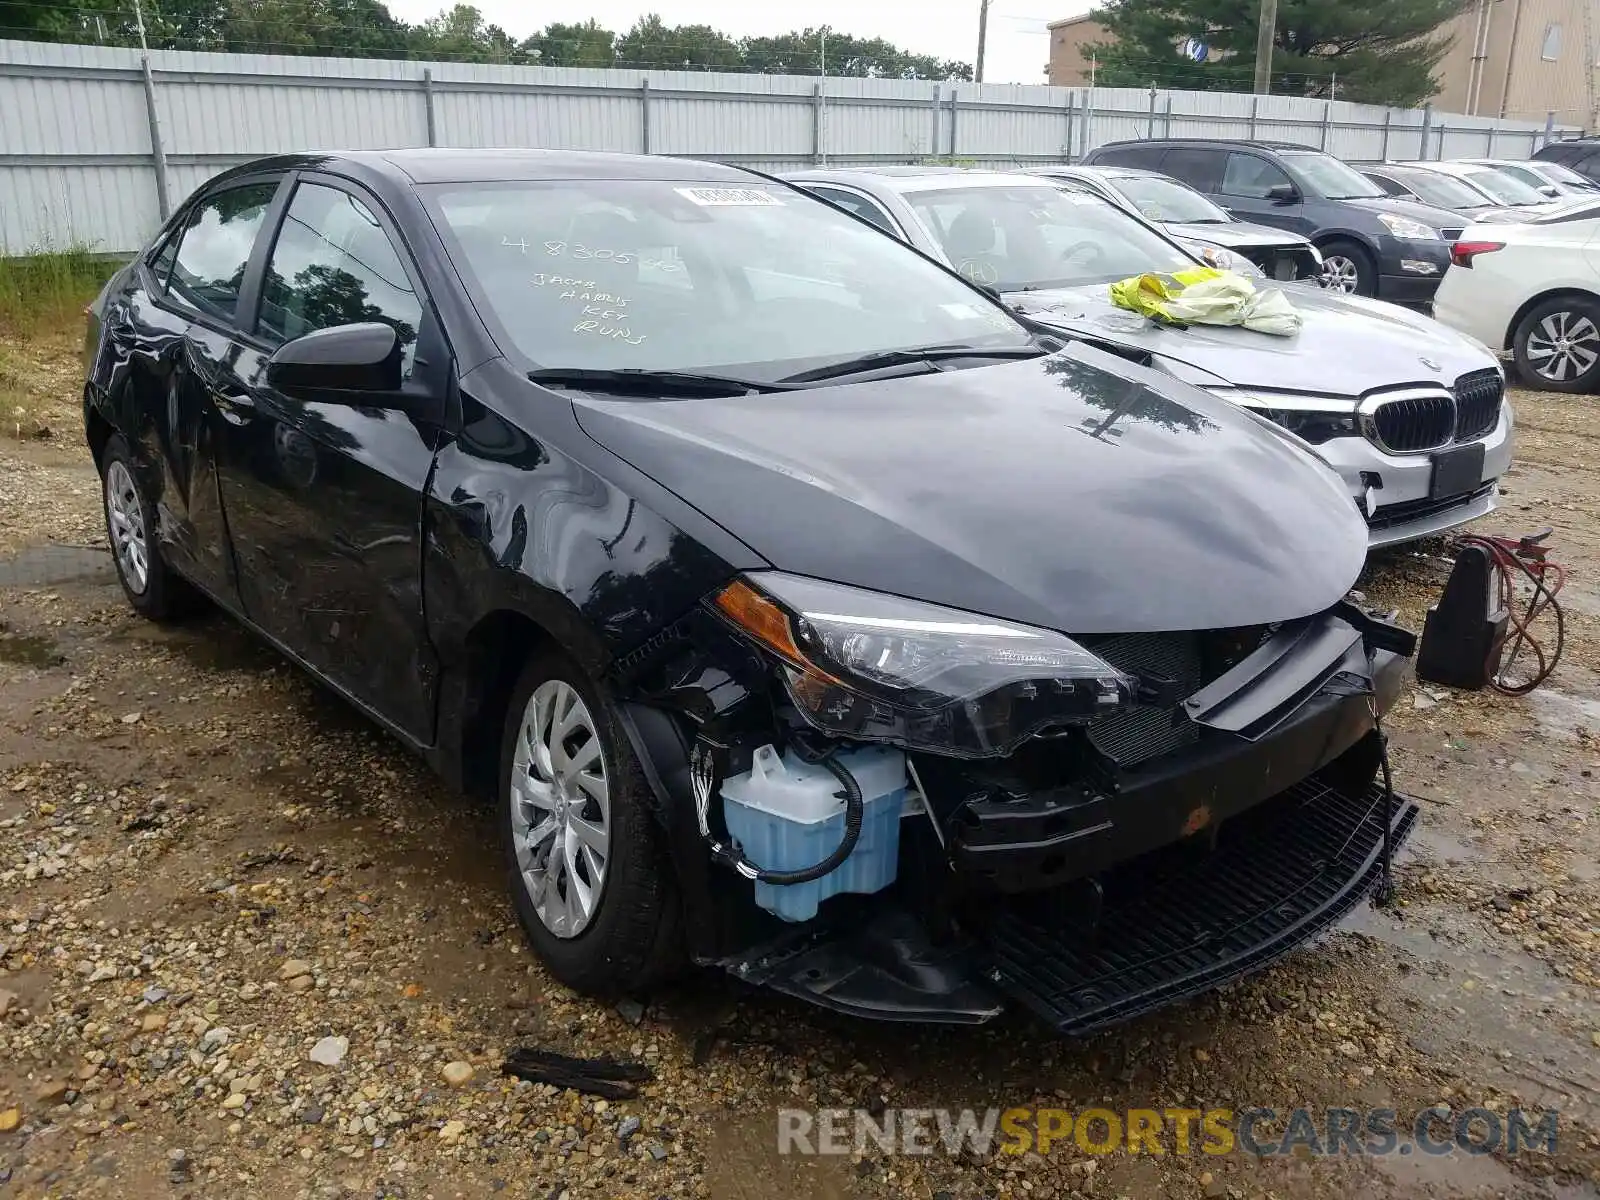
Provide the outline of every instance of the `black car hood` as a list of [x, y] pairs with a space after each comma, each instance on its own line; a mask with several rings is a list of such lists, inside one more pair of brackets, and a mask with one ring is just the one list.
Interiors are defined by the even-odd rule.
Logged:
[[[1186, 364], [1234, 386], [1357, 398], [1372, 389], [1410, 384], [1450, 384], [1465, 372], [1495, 367], [1495, 357], [1467, 337], [1431, 319], [1390, 304], [1336, 293], [1305, 283], [1282, 288], [1304, 321], [1298, 334], [1285, 338], [1236, 327], [1193, 324], [1184, 329], [1164, 327], [1112, 304], [1106, 284], [1008, 294], [1005, 300], [1029, 317], [1073, 333], [1100, 338]], [[1257, 287], [1280, 286], [1260, 280]]]
[[1292, 232], [1241, 221], [1217, 222], [1168, 222], [1161, 223], [1169, 234], [1226, 248], [1246, 250], [1272, 247], [1309, 246], [1309, 239]]
[[638, 402], [578, 394], [578, 420], [591, 437], [723, 526], [779, 569], [1075, 633], [1143, 632], [1257, 625], [1312, 614], [1338, 601], [1354, 583], [1365, 558], [1367, 531], [1340, 479], [1308, 450], [1233, 406], [1103, 352], [1077, 345], [1047, 359], [737, 398]]

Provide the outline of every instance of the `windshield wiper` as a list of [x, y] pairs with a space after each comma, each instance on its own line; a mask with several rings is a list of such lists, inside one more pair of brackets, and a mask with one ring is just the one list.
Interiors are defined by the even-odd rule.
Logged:
[[665, 370], [578, 368], [555, 367], [530, 370], [526, 376], [532, 381], [546, 386], [580, 388], [629, 394], [664, 395], [687, 398], [732, 396], [788, 390], [782, 382], [770, 383], [722, 375]]
[[779, 384], [800, 384], [842, 377], [888, 367], [932, 362], [943, 359], [980, 358], [1023, 359], [1043, 356], [1049, 351], [1038, 345], [1030, 343], [1024, 346], [986, 348], [982, 347], [941, 345], [915, 349], [880, 351], [786, 376], [779, 380]]

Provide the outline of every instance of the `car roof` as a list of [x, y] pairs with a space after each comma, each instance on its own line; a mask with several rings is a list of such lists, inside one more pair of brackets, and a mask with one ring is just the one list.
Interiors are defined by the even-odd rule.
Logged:
[[1398, 174], [1415, 173], [1426, 171], [1431, 164], [1397, 162], [1397, 163], [1384, 162], [1359, 166], [1358, 170], [1365, 174], [1378, 173], [1394, 173]]
[[1106, 143], [1096, 149], [1134, 145], [1190, 146], [1207, 145], [1264, 149], [1278, 151], [1325, 153], [1317, 147], [1295, 142], [1256, 139], [1197, 138], [1158, 138], [1154, 139], [1127, 139]]
[[417, 184], [573, 179], [635, 179], [749, 183], [757, 176], [732, 166], [688, 158], [568, 150], [419, 148], [375, 151], [336, 151], [269, 157], [242, 164], [225, 173], [231, 175], [271, 170], [306, 169], [346, 170]]
[[782, 177], [787, 181], [824, 183], [829, 182], [852, 183], [869, 188], [876, 186], [900, 193], [934, 190], [956, 183], [961, 186], [984, 187], [1029, 184], [1037, 186], [1049, 186], [1048, 179], [1038, 174], [969, 168], [933, 167], [894, 168], [890, 167], [852, 167], [848, 168], [816, 168], [785, 173]]
[[1389, 165], [1413, 169], [1430, 170], [1455, 176], [1463, 175], [1468, 173], [1467, 168], [1485, 165], [1477, 163], [1454, 161], [1437, 160], [1435, 161], [1408, 161], [1384, 165]]
[[1107, 178], [1150, 177], [1170, 180], [1171, 177], [1162, 172], [1151, 169], [1110, 164], [1072, 165], [1064, 164], [1033, 168], [1028, 173], [1032, 174], [1051, 175], [1059, 172], [1065, 175], [1078, 174]]

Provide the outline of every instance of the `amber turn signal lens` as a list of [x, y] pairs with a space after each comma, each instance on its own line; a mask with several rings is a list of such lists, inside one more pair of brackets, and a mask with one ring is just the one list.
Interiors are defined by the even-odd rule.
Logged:
[[807, 673], [828, 682], [837, 682], [834, 677], [818, 669], [803, 653], [794, 640], [788, 615], [775, 603], [743, 581], [735, 580], [716, 595], [714, 602], [716, 608], [728, 619], [762, 644]]
[[736, 580], [721, 591], [715, 598], [716, 607], [727, 617], [762, 643], [796, 665], [810, 665], [794, 641], [787, 615], [774, 603], [741, 580]]

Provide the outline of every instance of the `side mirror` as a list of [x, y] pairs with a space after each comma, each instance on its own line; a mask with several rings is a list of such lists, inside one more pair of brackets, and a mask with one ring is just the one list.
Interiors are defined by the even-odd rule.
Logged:
[[1547, 184], [1539, 187], [1539, 192], [1547, 197], [1556, 198], [1561, 194], [1559, 188], [1553, 184]]
[[1275, 204], [1289, 204], [1300, 200], [1300, 193], [1297, 187], [1291, 183], [1284, 183], [1271, 186], [1267, 191], [1265, 198]]
[[325, 390], [359, 392], [394, 392], [402, 386], [401, 347], [394, 328], [382, 323], [371, 322], [336, 326], [312, 332], [284, 344], [268, 359], [267, 382], [283, 391]]

